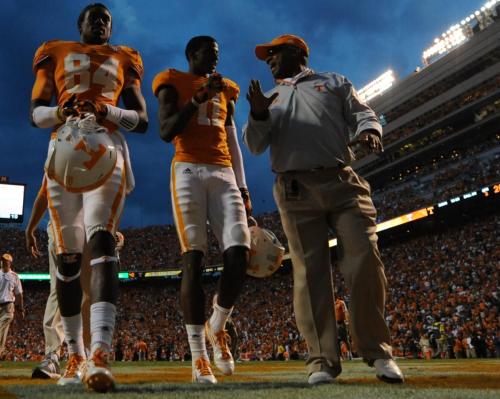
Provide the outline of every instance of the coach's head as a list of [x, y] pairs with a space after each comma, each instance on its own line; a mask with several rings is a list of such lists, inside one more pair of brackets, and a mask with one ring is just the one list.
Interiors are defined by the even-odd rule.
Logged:
[[295, 76], [303, 70], [307, 65], [309, 53], [309, 49], [305, 41], [296, 35], [286, 34], [275, 38], [269, 43], [257, 45], [255, 49], [255, 53], [258, 59], [263, 60], [268, 64], [275, 79], [283, 79]]

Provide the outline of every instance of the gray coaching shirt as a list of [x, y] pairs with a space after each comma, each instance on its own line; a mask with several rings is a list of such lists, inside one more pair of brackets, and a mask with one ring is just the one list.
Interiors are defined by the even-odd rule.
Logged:
[[277, 86], [264, 94], [268, 97], [277, 91], [279, 95], [270, 107], [270, 118], [263, 121], [254, 120], [251, 115], [243, 129], [243, 138], [250, 151], [256, 155], [262, 153], [270, 145], [271, 166], [274, 172], [279, 173], [291, 171], [336, 167], [340, 162], [347, 165], [355, 158], [347, 144], [364, 130], [373, 129], [382, 134], [382, 128], [376, 115], [358, 96], [350, 81], [343, 76], [335, 73], [316, 73], [309, 68], [292, 78], [277, 82]]

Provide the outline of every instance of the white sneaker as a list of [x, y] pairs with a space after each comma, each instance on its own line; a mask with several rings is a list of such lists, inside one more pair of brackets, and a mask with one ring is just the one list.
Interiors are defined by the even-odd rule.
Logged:
[[48, 355], [40, 364], [33, 369], [31, 379], [57, 379], [61, 377], [60, 367], [59, 362], [53, 359]]
[[308, 379], [308, 383], [312, 385], [323, 384], [329, 383], [333, 381], [334, 377], [330, 374], [324, 371], [319, 371], [311, 373]]
[[404, 377], [400, 369], [396, 363], [393, 359], [378, 359], [374, 361], [374, 366], [377, 372], [377, 378], [385, 382], [390, 383], [400, 383], [404, 382]]
[[193, 361], [192, 370], [192, 381], [203, 384], [216, 384], [217, 381], [211, 370], [210, 363], [208, 359], [201, 357], [194, 362]]
[[70, 354], [66, 367], [66, 369], [63, 376], [58, 380], [57, 385], [61, 386], [76, 385], [82, 383], [80, 376], [80, 369], [84, 366], [85, 362], [85, 358], [77, 354]]
[[234, 372], [234, 360], [229, 348], [228, 343], [230, 341], [230, 337], [225, 329], [218, 332], [214, 332], [210, 325], [209, 320], [205, 324], [206, 335], [209, 341], [212, 346], [214, 353], [214, 360], [215, 364], [222, 374], [227, 375], [232, 375]]
[[86, 389], [98, 392], [103, 393], [115, 390], [115, 380], [109, 368], [108, 357], [108, 353], [107, 353], [101, 349], [97, 349], [92, 356], [87, 362], [86, 366], [82, 373], [83, 374], [82, 379]]

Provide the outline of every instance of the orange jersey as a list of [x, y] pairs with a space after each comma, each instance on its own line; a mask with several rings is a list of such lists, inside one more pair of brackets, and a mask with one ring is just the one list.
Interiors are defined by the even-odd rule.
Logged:
[[[100, 45], [93, 45], [70, 41], [53, 40], [46, 42], [39, 47], [35, 54], [33, 62], [33, 70], [35, 75], [46, 60], [50, 60], [53, 66], [54, 80], [57, 104], [62, 105], [74, 95], [76, 95], [77, 100], [89, 100], [93, 102], [109, 104], [116, 107], [123, 87], [133, 79], [142, 79], [143, 71], [142, 59], [137, 51], [124, 46]], [[50, 101], [44, 93], [40, 93], [35, 84], [32, 96], [32, 100], [42, 99]], [[115, 125], [106, 121], [105, 126], [112, 131], [117, 129]]]
[[[198, 109], [182, 132], [174, 138], [175, 152], [174, 161], [231, 166], [231, 158], [228, 147], [225, 126], [227, 114], [227, 104], [232, 100], [236, 101], [239, 93], [239, 86], [227, 78], [222, 79], [226, 85], [225, 90], [210, 100], [200, 105]], [[154, 79], [152, 87], [154, 93], [157, 97], [159, 89], [163, 86], [171, 86], [176, 89], [178, 96], [178, 105], [179, 109], [185, 106], [201, 86], [208, 81], [208, 78], [171, 69], [158, 73]]]

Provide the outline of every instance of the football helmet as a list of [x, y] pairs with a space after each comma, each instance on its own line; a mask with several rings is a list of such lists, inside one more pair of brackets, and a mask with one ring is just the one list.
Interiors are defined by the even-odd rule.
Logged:
[[250, 260], [246, 271], [248, 275], [259, 278], [263, 278], [268, 277], [274, 273], [281, 265], [285, 251], [284, 247], [279, 241], [272, 231], [259, 227], [253, 217], [248, 219], [252, 221], [256, 224], [249, 227], [251, 237]]
[[58, 129], [56, 138], [51, 141], [45, 166], [47, 176], [61, 185], [69, 192], [80, 193], [95, 189], [103, 184], [111, 175], [115, 167], [117, 159], [116, 148], [108, 133], [107, 129], [97, 124], [95, 117], [92, 113], [77, 117], [71, 117]]

